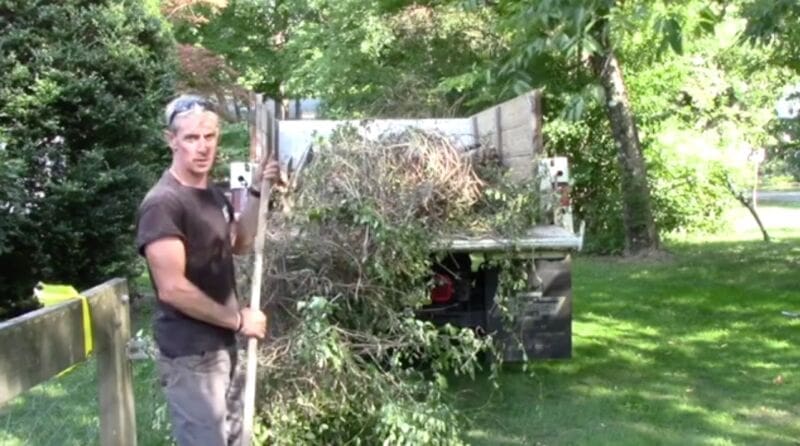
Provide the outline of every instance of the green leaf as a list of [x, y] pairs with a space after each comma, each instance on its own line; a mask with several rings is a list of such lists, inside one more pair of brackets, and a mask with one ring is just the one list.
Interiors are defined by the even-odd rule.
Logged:
[[709, 34], [713, 34], [716, 25], [719, 21], [719, 18], [709, 6], [705, 6], [699, 13], [700, 19], [698, 24], [700, 28], [704, 33]]
[[597, 54], [602, 53], [602, 47], [599, 43], [593, 36], [586, 34], [583, 39], [582, 44], [584, 51], [588, 52], [592, 54]]
[[[673, 16], [664, 21], [664, 30], [663, 39], [675, 53], [680, 55], [683, 54], [683, 47], [682, 28], [681, 24], [675, 16]], [[662, 43], [662, 49], [664, 46]]]
[[471, 272], [477, 272], [480, 268], [486, 261], [485, 255], [481, 253], [470, 253], [469, 255], [471, 267]]

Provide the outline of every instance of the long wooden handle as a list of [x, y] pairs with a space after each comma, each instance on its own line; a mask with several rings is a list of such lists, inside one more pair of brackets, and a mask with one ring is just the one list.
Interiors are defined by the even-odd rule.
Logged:
[[[268, 207], [271, 193], [271, 182], [263, 181], [261, 187], [261, 197], [258, 212], [257, 229], [254, 244], [254, 265], [251, 290], [250, 309], [260, 310], [261, 298], [261, 290], [263, 270], [263, 257], [266, 234], [266, 222], [269, 211]], [[243, 446], [251, 446], [254, 421], [258, 342], [257, 338], [249, 338], [247, 342], [247, 360], [243, 416]]]

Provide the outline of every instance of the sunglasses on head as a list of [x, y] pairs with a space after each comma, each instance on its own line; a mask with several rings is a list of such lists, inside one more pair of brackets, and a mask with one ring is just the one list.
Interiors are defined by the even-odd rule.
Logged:
[[171, 126], [176, 116], [180, 114], [185, 113], [197, 107], [198, 107], [206, 111], [210, 111], [214, 112], [216, 111], [213, 103], [201, 97], [192, 97], [190, 98], [183, 99], [176, 102], [167, 122], [167, 127]]

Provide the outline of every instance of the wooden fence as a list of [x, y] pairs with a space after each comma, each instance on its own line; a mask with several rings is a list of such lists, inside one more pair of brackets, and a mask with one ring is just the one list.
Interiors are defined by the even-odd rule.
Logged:
[[277, 144], [278, 126], [278, 119], [276, 119], [276, 103], [271, 99], [265, 99], [262, 94], [251, 94], [250, 98], [251, 104], [251, 118], [249, 122], [250, 140], [250, 161], [256, 161], [263, 155], [268, 154], [272, 154]]
[[[70, 367], [87, 359], [85, 345], [82, 300], [76, 299], [31, 312], [16, 318], [0, 323], [0, 406], [32, 387], [53, 377]], [[131, 367], [127, 352], [130, 331], [129, 298], [127, 282], [122, 279], [114, 279], [83, 292], [89, 307], [92, 335], [97, 366], [97, 372], [100, 419], [100, 443], [105, 446], [136, 446], [136, 430]]]

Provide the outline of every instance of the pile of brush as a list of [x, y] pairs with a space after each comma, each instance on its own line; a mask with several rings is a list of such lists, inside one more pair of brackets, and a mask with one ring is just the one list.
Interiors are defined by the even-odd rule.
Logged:
[[[491, 232], [512, 221], [521, 226], [533, 224], [525, 213], [511, 212], [529, 192], [503, 182], [502, 170], [490, 152], [466, 151], [440, 135], [413, 131], [371, 142], [344, 130], [315, 150], [315, 161], [303, 170], [301, 185], [294, 193], [292, 213], [273, 215], [265, 255], [264, 301], [270, 321], [270, 338], [262, 347], [260, 365], [261, 400], [260, 417], [266, 427], [264, 440], [272, 444], [341, 444], [360, 439], [361, 444], [381, 444], [402, 434], [409, 444], [458, 444], [458, 420], [444, 400], [436, 379], [447, 373], [474, 373], [479, 352], [491, 349], [489, 340], [476, 337], [469, 329], [438, 328], [416, 319], [414, 311], [428, 302], [434, 245], [439, 237], [456, 233]], [[536, 206], [529, 198], [521, 202]]]
[[473, 167], [471, 152], [467, 152], [454, 146], [448, 138], [418, 131], [410, 131], [397, 136], [388, 137], [378, 142], [374, 142], [353, 137], [335, 141], [329, 152], [325, 153], [318, 162], [301, 192], [302, 202], [307, 207], [325, 207], [336, 206], [343, 201], [354, 203], [373, 203], [381, 217], [397, 223], [422, 220], [426, 223], [443, 226], [450, 216], [467, 212], [480, 200], [484, 183], [478, 176]]

